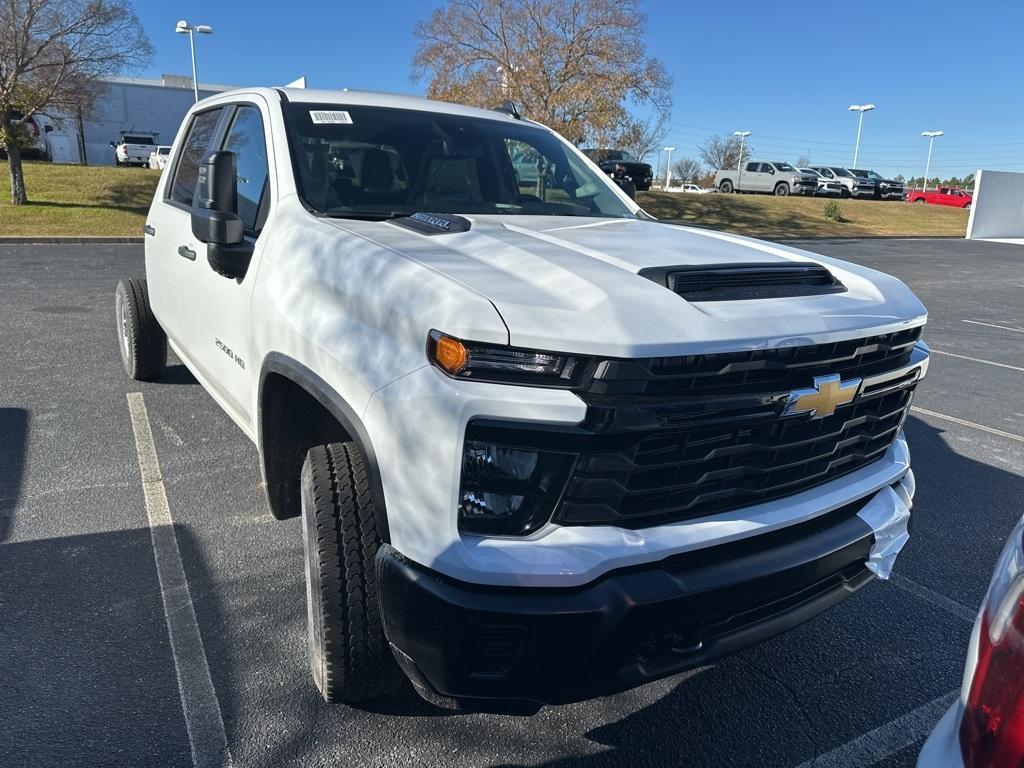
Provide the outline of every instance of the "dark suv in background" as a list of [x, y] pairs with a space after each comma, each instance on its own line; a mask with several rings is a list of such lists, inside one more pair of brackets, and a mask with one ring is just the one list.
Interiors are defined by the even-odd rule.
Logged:
[[638, 161], [627, 152], [623, 150], [591, 148], [582, 150], [584, 154], [598, 165], [600, 169], [617, 181], [630, 180], [638, 191], [645, 191], [650, 189], [653, 179], [653, 171], [651, 165]]
[[905, 196], [904, 184], [902, 182], [890, 179], [886, 179], [872, 170], [850, 168], [848, 170], [856, 176], [864, 178], [871, 182], [874, 187], [874, 198], [884, 200], [890, 199], [903, 200]]

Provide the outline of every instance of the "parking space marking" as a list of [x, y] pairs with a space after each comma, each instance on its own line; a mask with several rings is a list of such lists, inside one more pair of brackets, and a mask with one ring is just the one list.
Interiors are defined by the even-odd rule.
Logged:
[[205, 652], [180, 554], [143, 394], [134, 392], [127, 394], [162, 600], [193, 763], [196, 768], [211, 768], [231, 765], [232, 759], [227, 743], [220, 706], [212, 682]]
[[961, 359], [973, 362], [985, 364], [993, 366], [1017, 371], [1024, 372], [1024, 367], [1016, 366], [982, 359], [938, 350], [931, 347], [931, 352], [935, 354]]
[[962, 320], [962, 322], [972, 324], [994, 328], [1024, 333], [1024, 329], [1006, 326], [990, 323], [980, 321], [968, 320]]
[[917, 583], [898, 573], [892, 573], [890, 579], [891, 583], [898, 588], [924, 600], [954, 616], [960, 618], [973, 625], [977, 615], [977, 611], [973, 610], [962, 604]]
[[798, 768], [865, 768], [888, 758], [926, 736], [959, 694], [959, 689], [936, 698], [905, 714], [830, 751], [801, 764]]
[[987, 432], [1001, 437], [1020, 442], [1024, 442], [1024, 436], [1019, 435], [955, 417], [936, 412], [916, 406], [912, 406], [910, 411], [949, 421], [953, 423]]

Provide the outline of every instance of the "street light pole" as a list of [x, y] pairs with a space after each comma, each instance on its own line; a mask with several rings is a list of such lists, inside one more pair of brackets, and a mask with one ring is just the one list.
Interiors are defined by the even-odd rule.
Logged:
[[182, 34], [188, 34], [190, 43], [191, 58], [193, 79], [194, 100], [198, 102], [199, 98], [197, 70], [194, 37], [194, 33], [207, 34], [212, 34], [212, 27], [205, 25], [191, 25], [185, 20], [181, 20], [176, 23], [175, 32]]
[[853, 165], [856, 168], [858, 164], [859, 152], [859, 147], [863, 122], [864, 112], [875, 109], [875, 104], [868, 104], [864, 105], [850, 105], [848, 111], [857, 111], [860, 113], [859, 118]]
[[928, 175], [930, 171], [930, 163], [934, 139], [945, 134], [943, 131], [926, 131], [921, 133], [922, 136], [929, 138], [929, 147], [925, 173], [922, 187], [922, 191], [927, 191]]
[[673, 145], [668, 147], [664, 147], [663, 150], [668, 152], [667, 153], [665, 183], [664, 188], [666, 192], [668, 190], [671, 178], [671, 153], [676, 149]]
[[737, 163], [738, 178], [737, 179], [737, 189], [739, 189], [741, 185], [742, 175], [742, 165], [744, 141], [747, 136], [751, 135], [751, 131], [735, 131], [733, 135], [740, 137], [740, 148]]

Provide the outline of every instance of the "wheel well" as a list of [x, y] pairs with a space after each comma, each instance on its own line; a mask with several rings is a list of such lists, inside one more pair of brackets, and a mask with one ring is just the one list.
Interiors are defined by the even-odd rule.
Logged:
[[301, 513], [300, 489], [300, 473], [307, 451], [314, 446], [335, 442], [347, 442], [354, 439], [336, 417], [315, 397], [299, 384], [281, 374], [270, 372], [263, 380], [260, 397], [260, 439], [262, 468], [271, 512], [279, 519], [294, 517]]

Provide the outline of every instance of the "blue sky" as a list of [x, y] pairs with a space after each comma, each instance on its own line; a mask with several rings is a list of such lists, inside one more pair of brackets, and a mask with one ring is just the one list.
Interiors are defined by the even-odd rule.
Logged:
[[[809, 151], [812, 162], [852, 165], [857, 115], [846, 110], [850, 104], [875, 103], [878, 109], [865, 115], [859, 164], [887, 174], [922, 175], [928, 149], [922, 130], [944, 130], [946, 135], [936, 140], [931, 175], [963, 175], [980, 167], [1024, 171], [1021, 33], [1024, 28], [1024, 4], [1015, 0], [930, 0], [925, 3], [897, 0], [842, 3], [831, 0], [777, 0], [747, 1], [647, 0], [649, 52], [662, 59], [674, 77], [672, 126], [666, 144], [677, 146], [673, 157], [696, 156], [696, 146], [712, 134], [748, 129], [758, 157], [792, 160]], [[279, 85], [305, 74], [313, 86], [421, 93], [425, 86], [410, 79], [414, 24], [438, 4], [432, 0], [409, 1], [223, 0], [216, 2], [137, 0], [136, 8], [157, 52], [153, 64], [139, 76], [190, 72], [187, 39], [172, 32], [178, 18], [214, 26], [214, 36], [197, 38], [200, 81], [242, 85]]]

